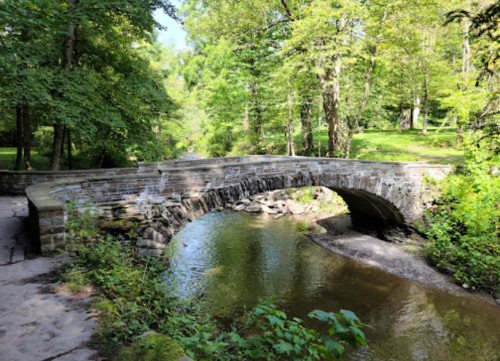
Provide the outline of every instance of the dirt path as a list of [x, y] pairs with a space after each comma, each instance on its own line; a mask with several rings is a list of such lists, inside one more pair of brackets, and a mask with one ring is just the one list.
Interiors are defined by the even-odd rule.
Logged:
[[95, 320], [90, 317], [85, 305], [88, 301], [89, 297], [82, 297], [78, 299], [66, 292], [54, 292], [58, 284], [51, 283], [50, 272], [67, 259], [65, 255], [50, 258], [42, 257], [32, 260], [25, 260], [25, 249], [30, 240], [26, 222], [28, 214], [27, 200], [23, 197], [0, 197], [0, 360], [5, 361], [79, 361], [98, 360], [95, 351], [85, 348], [85, 344], [97, 328]]

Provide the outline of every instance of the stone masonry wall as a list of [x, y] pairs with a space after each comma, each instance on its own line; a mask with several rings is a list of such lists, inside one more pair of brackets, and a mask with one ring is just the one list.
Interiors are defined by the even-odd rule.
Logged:
[[0, 171], [0, 196], [15, 195], [24, 195], [26, 187], [36, 184], [55, 181], [63, 179], [72, 179], [96, 177], [121, 175], [134, 174], [138, 174], [138, 168], [115, 168], [113, 169], [77, 170], [71, 171]]
[[[223, 161], [206, 160], [207, 166], [183, 167], [159, 164], [149, 168], [157, 168], [156, 173], [148, 172], [131, 175], [102, 177], [89, 179], [64, 180], [32, 186], [27, 189], [33, 228], [37, 227], [41, 252], [64, 246], [64, 211], [64, 203], [69, 200], [77, 200], [82, 205], [89, 200], [98, 208], [97, 216], [111, 227], [117, 223], [123, 228], [132, 222], [139, 222], [139, 244], [146, 253], [158, 253], [174, 234], [184, 227], [186, 223], [213, 209], [224, 207], [228, 203], [269, 190], [316, 185], [330, 188], [338, 192], [346, 201], [351, 211], [365, 213], [371, 217], [398, 223], [409, 223], [419, 218], [423, 211], [421, 187], [424, 174], [439, 179], [450, 171], [451, 167], [416, 163], [383, 162], [295, 157], [241, 157]], [[190, 165], [194, 161], [187, 161], [183, 165]]]
[[139, 163], [138, 167], [128, 168], [95, 169], [87, 170], [59, 171], [4, 171], [0, 170], [0, 196], [9, 196], [24, 195], [26, 187], [36, 184], [67, 179], [88, 178], [112, 176], [140, 174], [148, 173], [157, 174], [159, 169], [181, 168], [205, 165], [234, 163], [251, 162], [259, 161], [272, 158], [283, 158], [278, 156], [274, 157], [266, 156], [244, 156], [242, 157], [237, 157], [219, 158], [183, 161], [183, 160], [163, 162], [154, 162], [150, 163], [144, 162]]

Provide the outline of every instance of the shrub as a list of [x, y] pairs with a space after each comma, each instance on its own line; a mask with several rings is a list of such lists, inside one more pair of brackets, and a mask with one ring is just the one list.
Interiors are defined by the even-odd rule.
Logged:
[[426, 215], [424, 225], [420, 228], [429, 240], [426, 244], [429, 256], [438, 266], [452, 271], [456, 280], [472, 287], [481, 287], [498, 291], [500, 283], [500, 178], [489, 174], [489, 164], [480, 153], [474, 153], [473, 158], [467, 163], [464, 173], [450, 176], [441, 184], [441, 194], [437, 201], [437, 207]]

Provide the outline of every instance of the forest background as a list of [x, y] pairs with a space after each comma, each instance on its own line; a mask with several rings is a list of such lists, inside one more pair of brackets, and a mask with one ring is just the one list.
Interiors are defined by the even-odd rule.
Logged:
[[[116, 0], [7, 0], [0, 3], [0, 147], [17, 147], [17, 161], [2, 167], [20, 169], [67, 169], [131, 165], [133, 161], [153, 161], [178, 157], [192, 144], [196, 151], [208, 156], [251, 154], [325, 155], [335, 157], [368, 157], [375, 149], [365, 143], [353, 152], [351, 146], [356, 133], [403, 131], [408, 128], [419, 129], [409, 134], [434, 146], [462, 150], [463, 132], [482, 141], [482, 147], [496, 149], [491, 136], [483, 137], [486, 129], [492, 134], [498, 118], [498, 82], [496, 68], [498, 45], [496, 35], [497, 5], [494, 1], [422, 0], [361, 1], [259, 0], [184, 0], [179, 10], [166, 0], [144, 1]], [[183, 48], [167, 47], [158, 42], [158, 31], [166, 29], [153, 18], [158, 11], [183, 24], [189, 46]], [[379, 143], [399, 141], [397, 137], [382, 138]]]

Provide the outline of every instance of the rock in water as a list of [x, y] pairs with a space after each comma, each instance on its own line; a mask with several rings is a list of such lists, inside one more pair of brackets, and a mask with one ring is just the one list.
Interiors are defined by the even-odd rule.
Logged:
[[260, 205], [253, 204], [245, 208], [245, 211], [249, 213], [260, 213], [262, 209]]
[[236, 211], [240, 211], [245, 210], [246, 206], [247, 205], [241, 204], [238, 205], [233, 208]]
[[278, 212], [278, 210], [274, 208], [271, 208], [266, 205], [262, 205], [261, 208], [263, 212], [270, 214], [277, 214]]

